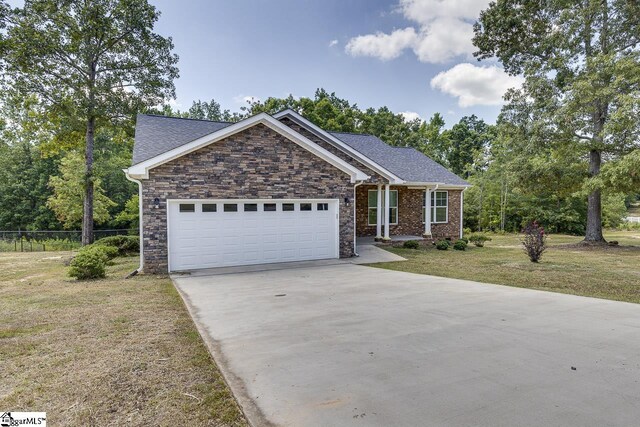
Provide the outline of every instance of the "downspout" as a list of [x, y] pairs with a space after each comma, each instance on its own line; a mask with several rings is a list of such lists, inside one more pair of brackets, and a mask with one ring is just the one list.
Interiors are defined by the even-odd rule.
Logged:
[[464, 197], [464, 193], [467, 189], [469, 187], [466, 187], [461, 191], [460, 196], [460, 225], [459, 238], [462, 239], [463, 235], [463, 209], [464, 203], [463, 205]]
[[143, 271], [144, 263], [144, 258], [143, 254], [144, 250], [143, 235], [143, 202], [142, 185], [141, 181], [135, 179], [130, 177], [128, 173], [128, 169], [122, 169], [125, 174], [126, 178], [130, 181], [138, 184], [139, 202], [139, 241], [140, 251], [139, 255], [140, 261], [138, 269], [133, 272], [130, 276], [132, 276]]
[[353, 190], [354, 194], [353, 199], [353, 208], [354, 216], [353, 214], [354, 230], [354, 243], [353, 241], [354, 248], [353, 252], [355, 257], [359, 257], [359, 254], [357, 252], [357, 226], [356, 222], [357, 212], [356, 208], [357, 206], [356, 200], [357, 202], [356, 195], [356, 188], [360, 185], [364, 183], [364, 181], [359, 181], [354, 185]]

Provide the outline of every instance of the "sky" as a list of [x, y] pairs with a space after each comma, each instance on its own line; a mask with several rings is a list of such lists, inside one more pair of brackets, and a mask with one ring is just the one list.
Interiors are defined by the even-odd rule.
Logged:
[[[263, 100], [269, 97], [312, 97], [317, 88], [322, 88], [363, 108], [384, 106], [411, 119], [417, 117], [427, 120], [436, 112], [441, 112], [449, 128], [463, 116], [474, 114], [493, 124], [498, 114], [505, 89], [522, 84], [522, 78], [505, 75], [497, 62], [492, 60], [479, 62], [473, 57], [472, 26], [480, 11], [488, 6], [488, 0], [150, 0], [162, 13], [155, 29], [160, 35], [172, 37], [179, 60], [180, 78], [175, 82], [177, 99], [170, 103], [181, 110], [188, 109], [194, 100], [216, 100], [223, 108], [238, 111], [250, 98]], [[17, 0], [9, 0], [15, 5], [23, 2]]]
[[364, 108], [386, 106], [411, 118], [418, 116], [426, 120], [439, 111], [449, 127], [463, 116], [473, 114], [493, 123], [499, 112], [504, 91], [521, 83], [521, 78], [506, 75], [495, 61], [477, 61], [472, 55], [472, 25], [481, 10], [487, 6], [488, 0], [185, 0], [150, 0], [163, 13], [155, 29], [162, 35], [172, 37], [179, 57], [180, 78], [176, 82], [177, 99], [174, 103], [179, 109], [187, 109], [193, 101], [214, 99], [226, 108], [236, 111], [250, 98], [284, 97], [288, 95], [312, 97], [316, 89], [321, 87]]

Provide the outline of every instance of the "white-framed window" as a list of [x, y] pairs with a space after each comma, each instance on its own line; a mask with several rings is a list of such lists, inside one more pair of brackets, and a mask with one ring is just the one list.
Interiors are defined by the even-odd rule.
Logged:
[[[431, 191], [431, 224], [440, 223], [448, 223], [448, 191]], [[423, 224], [425, 221], [425, 206], [426, 190], [423, 194], [422, 212], [423, 220]]]
[[[368, 190], [368, 225], [373, 226], [377, 225], [377, 190]], [[389, 224], [394, 225], [398, 224], [398, 190], [390, 190], [389, 199]], [[382, 209], [385, 210], [384, 201], [384, 190], [383, 192]]]

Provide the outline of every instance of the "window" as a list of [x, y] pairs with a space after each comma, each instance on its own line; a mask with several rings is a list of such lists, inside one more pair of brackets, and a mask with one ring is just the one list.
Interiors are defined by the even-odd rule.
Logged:
[[283, 203], [282, 206], [282, 210], [285, 211], [294, 211], [295, 209], [295, 204], [293, 203]]
[[180, 204], [179, 207], [179, 211], [182, 212], [195, 212], [195, 204]]
[[202, 207], [202, 212], [206, 212], [204, 213], [211, 212], [216, 212], [217, 210], [217, 205], [215, 204], [203, 204]]
[[238, 208], [237, 209], [237, 204], [224, 204], [224, 206], [223, 208], [224, 212], [237, 212]]
[[277, 206], [276, 203], [265, 203], [264, 206], [264, 211], [267, 212], [272, 212], [277, 210]]
[[244, 211], [247, 212], [257, 212], [257, 204], [253, 203], [245, 203], [244, 206]]
[[303, 211], [311, 211], [312, 209], [312, 204], [310, 203], [301, 203], [300, 206], [300, 210]]
[[389, 201], [389, 224], [398, 224], [398, 190], [390, 190]]
[[[368, 225], [372, 226], [377, 224], [377, 190], [368, 190]], [[389, 224], [398, 224], [398, 190], [390, 190], [389, 195]], [[382, 193], [382, 208], [384, 212], [384, 190]]]
[[[435, 191], [431, 193], [431, 223], [444, 223], [448, 222], [448, 191]], [[425, 220], [425, 209], [424, 205], [426, 194], [424, 191], [423, 196], [423, 224]]]
[[378, 190], [368, 190], [368, 225], [377, 225], [377, 196]]
[[317, 206], [317, 210], [320, 211], [328, 211], [328, 203], [318, 203]]

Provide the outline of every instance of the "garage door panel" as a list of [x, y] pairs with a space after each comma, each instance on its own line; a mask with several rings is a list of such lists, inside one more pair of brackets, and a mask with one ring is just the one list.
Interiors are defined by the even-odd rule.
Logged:
[[[276, 200], [267, 202], [250, 200], [208, 200], [195, 202], [191, 201], [170, 201], [169, 206], [169, 262], [171, 271], [230, 266], [329, 258], [338, 258], [338, 249], [337, 200], [291, 201]], [[195, 205], [194, 212], [180, 212], [179, 203]], [[202, 204], [215, 204], [217, 208], [216, 212], [203, 212]], [[224, 205], [237, 205], [237, 212], [224, 212]], [[283, 211], [283, 203], [294, 204], [294, 211]], [[257, 210], [244, 211], [246, 204], [257, 204]], [[270, 206], [275, 203], [276, 211], [265, 211], [265, 204]], [[311, 205], [311, 211], [300, 209], [301, 205]], [[326, 206], [329, 210], [318, 210], [318, 203], [322, 203], [322, 209]]]

